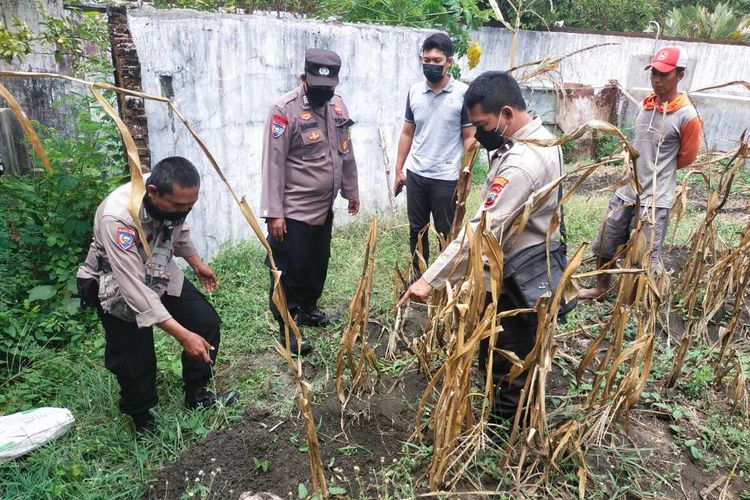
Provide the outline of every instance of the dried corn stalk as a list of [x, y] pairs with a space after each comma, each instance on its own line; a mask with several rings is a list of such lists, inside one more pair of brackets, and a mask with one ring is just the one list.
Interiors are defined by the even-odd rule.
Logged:
[[[337, 357], [336, 388], [338, 396], [343, 406], [342, 412], [351, 396], [374, 390], [372, 374], [377, 371], [377, 362], [374, 350], [368, 341], [368, 332], [377, 239], [377, 218], [373, 217], [370, 227], [362, 272], [358, 286], [349, 308], [349, 322], [343, 333]], [[346, 392], [343, 379], [345, 367], [348, 368], [351, 379], [348, 394]], [[354, 354], [357, 343], [359, 348], [358, 353]]]
[[449, 239], [451, 242], [458, 234], [463, 225], [466, 209], [466, 202], [471, 188], [474, 166], [476, 157], [482, 146], [478, 142], [474, 142], [465, 152], [463, 157], [461, 169], [456, 189], [456, 209], [453, 222], [451, 228]]
[[[750, 152], [744, 136], [740, 140], [740, 145], [722, 172], [720, 182], [717, 190], [711, 190], [707, 201], [706, 214], [703, 220], [692, 236], [689, 257], [684, 267], [683, 280], [679, 290], [680, 294], [684, 297], [686, 310], [689, 317], [694, 315], [701, 285], [707, 273], [709, 256], [713, 261], [717, 259], [718, 251], [716, 244], [714, 221], [727, 201], [737, 172], [743, 167]], [[718, 272], [726, 271], [728, 267], [732, 265], [732, 261], [725, 260], [724, 264], [718, 267]], [[706, 298], [709, 302], [727, 296], [720, 294], [709, 297], [707, 293]], [[714, 310], [715, 306], [706, 308], [704, 303], [704, 311]]]

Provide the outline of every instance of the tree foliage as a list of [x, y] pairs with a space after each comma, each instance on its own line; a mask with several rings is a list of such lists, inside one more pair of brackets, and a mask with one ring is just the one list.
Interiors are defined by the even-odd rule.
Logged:
[[30, 30], [26, 23], [16, 17], [11, 22], [0, 27], [0, 57], [10, 64], [14, 62], [20, 63], [33, 51], [52, 53], [59, 62], [68, 56], [72, 59], [74, 71], [80, 75], [96, 73], [111, 74], [111, 63], [108, 53], [109, 37], [105, 17], [99, 13], [70, 11], [64, 17], [56, 18], [42, 7], [41, 12], [42, 19], [39, 32], [35, 33]]
[[0, 176], [0, 267], [0, 357], [0, 364], [11, 358], [22, 357], [35, 345], [55, 345], [71, 340], [85, 333], [87, 322], [79, 310], [76, 295], [75, 275], [86, 254], [91, 237], [93, 215], [99, 203], [116, 184], [122, 182], [123, 158], [119, 134], [113, 123], [89, 110], [89, 100], [79, 96], [72, 96], [79, 111], [74, 136], [62, 137], [53, 129], [41, 127], [43, 144], [54, 170], [52, 174], [40, 173], [17, 176]]
[[703, 6], [690, 5], [670, 10], [665, 23], [664, 33], [669, 35], [700, 38], [715, 39], [750, 40], [750, 15], [746, 15], [744, 19], [739, 16], [728, 3], [717, 3], [712, 11]]
[[489, 20], [491, 11], [481, 7], [476, 0], [321, 0], [316, 3], [315, 17], [324, 18], [334, 17], [346, 22], [359, 22], [427, 28], [443, 29], [450, 33], [454, 41], [455, 52], [459, 55], [465, 54], [468, 47], [468, 29], [476, 29]]

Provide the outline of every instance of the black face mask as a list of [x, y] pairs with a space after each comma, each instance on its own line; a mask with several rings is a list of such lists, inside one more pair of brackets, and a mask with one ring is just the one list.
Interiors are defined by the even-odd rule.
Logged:
[[486, 131], [478, 127], [475, 133], [475, 139], [489, 152], [500, 148], [509, 141], [494, 130], [490, 131]]
[[424, 75], [427, 80], [432, 83], [436, 83], [443, 79], [444, 72], [445, 66], [436, 64], [426, 64], [426, 63], [422, 65]]
[[183, 222], [191, 210], [180, 212], [165, 212], [156, 207], [147, 192], [148, 194], [144, 195], [143, 204], [151, 218], [163, 221], [166, 220], [176, 223]]
[[309, 101], [313, 106], [318, 108], [324, 106], [327, 102], [331, 100], [334, 95], [334, 90], [328, 89], [327, 88], [313, 87], [308, 85], [306, 92], [307, 97]]

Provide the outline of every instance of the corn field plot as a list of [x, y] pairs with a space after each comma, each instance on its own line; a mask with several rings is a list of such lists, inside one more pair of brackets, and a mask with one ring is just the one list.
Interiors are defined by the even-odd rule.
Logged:
[[[709, 339], [691, 350], [676, 388], [665, 390], [662, 383], [671, 367], [686, 324], [679, 306], [669, 310], [669, 323], [660, 327], [653, 371], [639, 403], [633, 408], [627, 428], [617, 421], [602, 442], [585, 447], [587, 483], [586, 498], [622, 497], [713, 498], [739, 498], [749, 486], [742, 465], [750, 462], [737, 451], [742, 445], [742, 429], [735, 438], [723, 433], [710, 434], [712, 429], [738, 421], [722, 419], [733, 415], [726, 396], [726, 383], [717, 386], [701, 362], [717, 352], [707, 341], [718, 339], [720, 324], [731, 316], [731, 310], [723, 311], [707, 327]], [[314, 409], [326, 478], [331, 494], [357, 498], [407, 498], [429, 492], [428, 474], [432, 451], [431, 437], [426, 415], [422, 423], [425, 439], [421, 444], [413, 439], [418, 402], [428, 381], [406, 343], [422, 334], [428, 317], [426, 306], [414, 305], [403, 320], [405, 341], [399, 341], [395, 359], [386, 359], [388, 332], [381, 326], [392, 321], [388, 307], [372, 312], [367, 338], [377, 353], [379, 375], [373, 394], [351, 399], [343, 416], [335, 385], [336, 355], [344, 322], [318, 333], [310, 329], [305, 332], [313, 337], [318, 351], [305, 364], [305, 374], [315, 387]], [[266, 399], [255, 401], [242, 420], [212, 434], [185, 453], [179, 460], [158, 472], [150, 498], [180, 498], [200, 471], [219, 470], [205, 498], [232, 498], [240, 491], [270, 491], [278, 495], [299, 497], [300, 483], [310, 487], [304, 428], [292, 401], [295, 396], [293, 381], [280, 376], [269, 382]], [[546, 384], [551, 427], [573, 416], [586, 417], [576, 406], [587, 397], [594, 374], [591, 369], [576, 383], [575, 369], [612, 310], [612, 299], [596, 303], [582, 303], [556, 336], [558, 351]], [[610, 192], [601, 190], [617, 178], [618, 168], [607, 168], [588, 180], [568, 207], [567, 220], [574, 248], [579, 240], [594, 238]], [[511, 497], [518, 490], [513, 471], [503, 467], [504, 451], [489, 447], [473, 459], [464, 476], [454, 485], [453, 492], [504, 492]], [[705, 209], [705, 187], [696, 184], [690, 193], [686, 216], [677, 230], [673, 246], [666, 249], [664, 260], [677, 282], [688, 259], [690, 230], [698, 224]], [[578, 463], [563, 459], [558, 470], [550, 471], [548, 480], [557, 483], [551, 490], [527, 489], [529, 497], [579, 497]], [[719, 234], [738, 240], [746, 222], [738, 211], [730, 210], [719, 215]], [[247, 363], [271, 365], [273, 373], [284, 374], [284, 366], [274, 355], [264, 354]], [[392, 274], [392, 270], [376, 259], [375, 275]], [[732, 201], [732, 207], [742, 207], [748, 198], [740, 193]], [[385, 232], [401, 229], [399, 220], [381, 228]], [[471, 384], [481, 388], [482, 381], [475, 375]], [[580, 271], [592, 268], [592, 262], [585, 262]], [[605, 340], [600, 346], [602, 353], [610, 344]], [[380, 293], [373, 302], [386, 300]]]

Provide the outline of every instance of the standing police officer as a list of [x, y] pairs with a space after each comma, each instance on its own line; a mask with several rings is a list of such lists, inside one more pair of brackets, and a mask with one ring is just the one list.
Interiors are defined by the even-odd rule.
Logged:
[[[473, 81], [466, 92], [464, 100], [472, 122], [476, 127], [476, 138], [486, 150], [494, 152], [482, 194], [483, 201], [470, 224], [474, 230], [486, 213], [487, 228], [500, 242], [505, 231], [523, 211], [523, 207], [533, 193], [561, 176], [563, 172], [560, 147], [542, 147], [524, 143], [522, 139], [551, 139], [555, 138], [543, 126], [541, 120], [528, 114], [518, 83], [505, 72], [485, 72]], [[468, 246], [464, 240], [466, 232], [462, 232], [451, 242], [420, 279], [413, 284], [401, 298], [399, 306], [411, 297], [424, 302], [434, 288], [441, 289], [449, 282], [455, 282], [466, 269], [468, 262]], [[504, 263], [507, 277], [508, 262], [531, 251], [545, 251], [546, 237], [553, 216], [559, 209], [559, 198], [553, 193], [530, 216], [523, 230], [504, 246]], [[508, 377], [512, 364], [504, 357], [495, 353], [492, 369], [496, 392], [493, 411], [495, 418], [513, 418], [527, 374], [523, 373], [511, 381]], [[502, 330], [495, 348], [513, 352], [522, 360], [534, 347], [537, 322], [536, 314], [520, 314], [501, 319]], [[511, 280], [504, 279], [497, 312], [528, 306], [519, 289]], [[485, 265], [485, 283], [488, 301], [491, 300], [489, 268]], [[487, 342], [480, 352], [480, 367], [485, 365], [487, 357]]]
[[[341, 98], [334, 94], [342, 61], [336, 53], [322, 49], [308, 49], [305, 54], [305, 72], [301, 77], [301, 85], [278, 99], [271, 108], [266, 124], [263, 156], [261, 210], [267, 224], [268, 238], [277, 267], [282, 272], [281, 279], [290, 311], [299, 325], [324, 326], [330, 322], [328, 316], [317, 304], [324, 287], [329, 263], [334, 200], [339, 192], [348, 200], [348, 212], [353, 215], [359, 212], [357, 169], [350, 138], [350, 128], [353, 123]], [[270, 301], [271, 312], [279, 324], [282, 345], [285, 341], [283, 320], [275, 305]], [[304, 338], [301, 346], [296, 346], [296, 339], [292, 336], [291, 351], [306, 354], [313, 349]]]
[[84, 304], [96, 308], [106, 335], [105, 365], [117, 378], [120, 388], [119, 406], [122, 412], [131, 416], [138, 432], [149, 431], [155, 427], [150, 409], [158, 403], [156, 387], [156, 360], [153, 337], [153, 324], [158, 326], [176, 339], [183, 346], [182, 363], [186, 406], [190, 408], [213, 406], [218, 400], [228, 405], [238, 401], [238, 392], [232, 391], [218, 395], [206, 388], [212, 374], [211, 367], [217, 356], [220, 338], [220, 320], [214, 308], [185, 276], [173, 261], [173, 257], [182, 257], [190, 264], [204, 289], [211, 291], [218, 289], [216, 275], [200, 258], [191, 241], [189, 226], [183, 221], [199, 198], [200, 176], [193, 164], [181, 157], [169, 157], [159, 162], [146, 180], [146, 193], [139, 213], [140, 223], [152, 253], [149, 259], [137, 232], [136, 226], [128, 210], [132, 187], [131, 182], [119, 187], [104, 199], [95, 213], [93, 237], [86, 260], [77, 273], [79, 293]]

